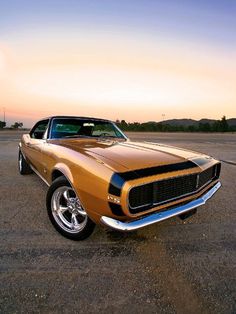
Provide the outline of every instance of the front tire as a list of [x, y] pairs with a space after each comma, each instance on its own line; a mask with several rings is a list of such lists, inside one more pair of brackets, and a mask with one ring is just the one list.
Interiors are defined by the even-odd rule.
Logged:
[[65, 177], [59, 177], [52, 183], [48, 191], [46, 201], [47, 205], [47, 209], [50, 220], [57, 231], [64, 236], [70, 239], [75, 240], [83, 240], [90, 236], [94, 230], [95, 224], [88, 216], [74, 190], [70, 184]]
[[31, 174], [33, 172], [29, 165], [25, 159], [20, 149], [19, 148], [18, 159], [18, 165], [19, 173], [22, 175]]

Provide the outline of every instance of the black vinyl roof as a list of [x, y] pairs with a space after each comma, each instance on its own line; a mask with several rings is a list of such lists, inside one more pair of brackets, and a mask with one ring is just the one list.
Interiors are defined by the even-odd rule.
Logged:
[[56, 115], [58, 116], [53, 116], [47, 117], [43, 119], [40, 120], [53, 119], [61, 119], [65, 118], [72, 119], [77, 119], [92, 120], [105, 121], [109, 122], [108, 121], [110, 122], [110, 120], [106, 119], [97, 118], [93, 117], [89, 117], [77, 116], [71, 116], [67, 115], [69, 116], [63, 115]]

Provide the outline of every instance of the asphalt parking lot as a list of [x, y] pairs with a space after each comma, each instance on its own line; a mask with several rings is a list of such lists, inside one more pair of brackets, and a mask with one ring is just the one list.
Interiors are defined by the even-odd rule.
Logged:
[[223, 161], [221, 179], [223, 187], [197, 214], [185, 221], [176, 218], [127, 234], [105, 231], [99, 226], [90, 238], [82, 242], [74, 242], [64, 238], [53, 229], [47, 216], [45, 204], [46, 186], [36, 175], [20, 176], [17, 169], [17, 147], [20, 133], [1, 131], [0, 136], [0, 260], [0, 313], [155, 313], [236, 313], [236, 307], [236, 153], [236, 134], [188, 134], [132, 133], [128, 135], [133, 139], [150, 141], [179, 146], [209, 154]]

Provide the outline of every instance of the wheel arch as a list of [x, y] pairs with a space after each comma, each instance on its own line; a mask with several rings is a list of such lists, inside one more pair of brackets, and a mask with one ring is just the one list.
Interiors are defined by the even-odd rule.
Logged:
[[64, 165], [66, 164], [58, 163], [53, 169], [51, 173], [51, 177], [50, 178], [52, 183], [55, 179], [56, 179], [61, 176], [64, 176], [68, 181], [71, 185], [73, 188], [74, 186], [74, 182], [73, 178], [72, 173], [68, 166]]
[[51, 180], [52, 182], [56, 180], [57, 178], [62, 177], [60, 176], [66, 177], [63, 172], [57, 169], [54, 169], [51, 175]]

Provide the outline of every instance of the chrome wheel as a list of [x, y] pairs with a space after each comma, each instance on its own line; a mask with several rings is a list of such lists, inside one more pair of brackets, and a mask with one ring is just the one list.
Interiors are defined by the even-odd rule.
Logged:
[[61, 176], [54, 180], [48, 190], [47, 195], [46, 201], [48, 214], [51, 221], [56, 230], [64, 236], [70, 239], [75, 240], [83, 240], [89, 237], [92, 233], [95, 227], [95, 223], [90, 219], [75, 191], [75, 190], [64, 176]]
[[18, 165], [19, 173], [22, 175], [24, 175], [32, 173], [32, 171], [29, 164], [28, 163], [25, 159], [20, 149], [19, 148], [18, 159]]
[[76, 233], [81, 232], [85, 228], [88, 218], [87, 214], [83, 208], [79, 199], [76, 195], [75, 191], [71, 187], [67, 186], [59, 186], [53, 193], [51, 200], [51, 208], [52, 214], [57, 224], [65, 231], [71, 233]]
[[19, 170], [21, 173], [22, 169], [23, 157], [21, 151], [19, 154], [18, 164], [19, 166]]

